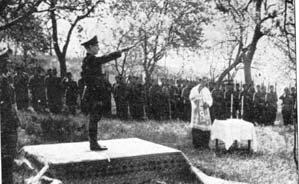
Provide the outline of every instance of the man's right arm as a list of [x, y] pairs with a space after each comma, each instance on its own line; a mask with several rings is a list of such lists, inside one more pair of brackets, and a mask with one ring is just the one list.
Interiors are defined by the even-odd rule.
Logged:
[[105, 55], [100, 57], [96, 57], [96, 62], [102, 64], [108, 63], [110, 61], [118, 58], [121, 57], [121, 52], [119, 51], [115, 51], [117, 52], [110, 53], [109, 55]]

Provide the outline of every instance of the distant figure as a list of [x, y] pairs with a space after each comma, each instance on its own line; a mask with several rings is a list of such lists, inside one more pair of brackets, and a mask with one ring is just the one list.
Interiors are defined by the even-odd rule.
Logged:
[[[254, 119], [253, 116], [254, 116], [253, 111], [253, 99], [254, 89], [251, 84], [244, 84], [243, 87], [243, 89], [240, 95], [241, 101], [243, 97], [243, 114], [242, 119], [245, 119], [243, 120], [248, 121], [254, 123]], [[241, 102], [242, 104], [242, 101]]]
[[16, 106], [13, 95], [14, 93], [12, 85], [9, 81], [9, 73], [8, 75], [9, 67], [9, 63], [12, 52], [6, 44], [1, 44], [0, 47], [0, 109], [1, 131], [1, 147], [2, 181], [3, 184], [13, 184], [13, 170], [14, 160], [16, 157], [17, 152], [16, 147], [17, 149], [17, 128], [19, 124], [19, 121], [16, 110]]
[[218, 82], [215, 86], [214, 90], [211, 92], [213, 100], [213, 104], [211, 108], [211, 119], [213, 123], [215, 119], [222, 120], [220, 119], [224, 119], [225, 110], [224, 107], [224, 96], [223, 92], [220, 88], [220, 84]]
[[264, 120], [265, 104], [265, 97], [266, 95], [264, 89], [263, 91], [260, 85], [257, 85], [257, 90], [253, 97], [254, 106], [255, 114], [254, 112], [255, 122], [256, 122], [261, 125], [265, 123]]
[[78, 81], [78, 91], [79, 97], [80, 109], [83, 114], [88, 114], [88, 106], [86, 102], [84, 102], [83, 96], [85, 95], [87, 91], [86, 92], [87, 87], [82, 75], [82, 71], [80, 74], [81, 78]]
[[111, 118], [112, 114], [112, 105], [111, 101], [112, 95], [112, 87], [111, 83], [110, 83], [108, 78], [105, 78], [104, 81], [104, 86], [105, 90], [103, 92], [103, 116], [107, 118]]
[[274, 86], [272, 85], [271, 84], [269, 93], [267, 93], [266, 98], [266, 125], [274, 125], [275, 120], [276, 118], [277, 106], [277, 102], [278, 100], [276, 92], [274, 90]]
[[190, 121], [191, 119], [190, 120], [191, 112], [191, 104], [189, 98], [190, 92], [192, 88], [191, 84], [189, 84], [191, 83], [187, 81], [185, 82], [185, 86], [182, 90], [181, 96], [183, 103], [183, 110], [184, 108], [183, 113], [184, 111], [183, 120], [186, 121]]
[[278, 98], [282, 100], [282, 113], [284, 124], [285, 125], [291, 125], [292, 123], [292, 118], [293, 102], [293, 97], [292, 97], [288, 88], [285, 88], [284, 90], [284, 94]]
[[295, 123], [297, 122], [297, 91], [295, 87], [292, 87], [291, 90], [291, 95], [293, 99], [293, 106], [292, 104], [293, 108], [293, 114], [292, 112]]
[[48, 102], [48, 106], [51, 112], [55, 114], [57, 114], [61, 113], [62, 108], [63, 104], [62, 100], [63, 90], [60, 77], [57, 77], [57, 70], [54, 68], [50, 74], [48, 78], [45, 79], [46, 91], [47, 98]]
[[73, 80], [72, 75], [72, 73], [68, 72], [62, 82], [65, 89], [65, 92], [66, 104], [68, 107], [69, 112], [73, 115], [77, 114], [76, 113], [76, 109], [78, 93], [78, 88], [77, 83]]
[[17, 73], [14, 77], [14, 83], [16, 98], [16, 102], [18, 110], [27, 110], [27, 109], [29, 105], [29, 91], [28, 87], [29, 83], [29, 78], [28, 74], [23, 71], [24, 69], [23, 67], [19, 66], [15, 69], [17, 70]]
[[143, 105], [144, 101], [143, 99], [144, 95], [143, 91], [143, 87], [138, 77], [134, 76], [131, 76], [130, 78], [130, 82], [128, 86], [128, 95], [129, 109], [131, 117], [135, 120], [142, 120], [144, 113]]
[[203, 78], [201, 82], [199, 84], [192, 88], [191, 92], [189, 97], [191, 102], [192, 108], [191, 123], [193, 144], [195, 148], [205, 148], [209, 149], [210, 131], [211, 125], [211, 121], [209, 107], [211, 107], [213, 102], [212, 96], [208, 88], [207, 87], [208, 82], [207, 78]]
[[115, 79], [116, 79], [116, 83], [113, 86], [113, 95], [115, 100], [116, 106], [116, 111], [117, 117], [123, 120], [127, 120], [128, 118], [128, 100], [127, 102], [128, 94], [127, 87], [122, 76], [116, 76]]
[[159, 87], [158, 80], [154, 78], [153, 83], [149, 90], [149, 102], [150, 114], [149, 118], [152, 119], [157, 120], [161, 120], [162, 116], [162, 110], [161, 108], [162, 104], [161, 97], [162, 93], [162, 89], [160, 85]]
[[43, 74], [42, 76], [43, 69], [39, 67], [40, 68], [36, 68], [34, 72], [34, 76], [30, 79], [29, 83], [29, 87], [32, 98], [31, 102], [32, 102], [33, 109], [37, 112], [45, 112], [46, 106], [47, 106], [46, 101], [45, 82]]

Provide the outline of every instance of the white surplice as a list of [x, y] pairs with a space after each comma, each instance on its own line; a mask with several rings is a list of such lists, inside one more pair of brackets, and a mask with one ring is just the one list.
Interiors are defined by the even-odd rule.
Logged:
[[190, 127], [199, 129], [203, 131], [210, 131], [211, 127], [211, 120], [210, 115], [209, 108], [204, 109], [203, 105], [206, 104], [210, 107], [212, 105], [213, 101], [211, 94], [208, 88], [204, 87], [200, 84], [199, 84], [192, 88], [192, 89], [190, 93], [189, 98], [191, 102], [192, 111], [191, 118], [191, 122]]

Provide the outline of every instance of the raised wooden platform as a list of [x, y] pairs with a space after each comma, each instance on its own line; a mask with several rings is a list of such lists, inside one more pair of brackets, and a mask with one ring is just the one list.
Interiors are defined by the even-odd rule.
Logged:
[[23, 149], [25, 158], [31, 162], [37, 170], [41, 170], [45, 165], [49, 166], [45, 175], [54, 178], [61, 180], [64, 183], [140, 183], [150, 181], [155, 178], [172, 177], [185, 180], [193, 180], [190, 171], [191, 167], [181, 151], [147, 141], [136, 138], [130, 138], [128, 139], [120, 139], [101, 141], [98, 142], [108, 147], [108, 151], [90, 151], [88, 142], [65, 143], [57, 144], [26, 146]]

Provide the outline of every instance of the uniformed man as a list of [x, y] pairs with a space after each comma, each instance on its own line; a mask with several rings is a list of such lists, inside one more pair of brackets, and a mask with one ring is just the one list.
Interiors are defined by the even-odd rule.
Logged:
[[105, 75], [106, 77], [104, 79], [104, 84], [103, 99], [104, 99], [103, 102], [103, 116], [107, 118], [111, 118], [112, 112], [111, 96], [112, 94], [112, 86], [107, 76]]
[[102, 117], [103, 96], [102, 96], [104, 88], [104, 77], [102, 71], [102, 64], [108, 63], [108, 62], [121, 57], [121, 51], [126, 51], [130, 48], [115, 52], [99, 57], [95, 56], [99, 53], [98, 39], [95, 35], [93, 38], [81, 44], [86, 49], [87, 53], [86, 57], [83, 59], [82, 66], [82, 77], [86, 84], [86, 92], [83, 97], [88, 104], [89, 124], [89, 135], [90, 149], [96, 151], [104, 150], [108, 149], [104, 146], [98, 144], [97, 139], [97, 131], [98, 127], [97, 123]]
[[25, 110], [28, 108], [29, 104], [29, 95], [28, 90], [29, 78], [28, 74], [23, 71], [24, 68], [22, 66], [18, 66], [16, 69], [17, 71], [16, 75], [14, 77], [14, 83], [16, 98], [16, 102], [18, 110]]
[[71, 72], [68, 72], [62, 82], [63, 85], [65, 89], [65, 94], [66, 104], [68, 107], [69, 112], [73, 115], [77, 114], [76, 113], [76, 109], [78, 93], [78, 88], [77, 83], [73, 80]]
[[289, 88], [286, 87], [284, 90], [284, 94], [279, 97], [282, 101], [282, 113], [284, 124], [285, 125], [291, 125], [292, 123], [292, 118], [293, 102], [293, 97], [291, 96]]
[[162, 119], [164, 120], [168, 120], [169, 119], [171, 115], [170, 112], [171, 108], [170, 99], [170, 89], [169, 84], [167, 79], [162, 79], [162, 108], [163, 115]]
[[127, 98], [128, 94], [127, 90], [127, 86], [125, 82], [123, 77], [121, 76], [116, 76], [115, 79], [116, 79], [116, 83], [113, 86], [113, 96], [115, 100], [116, 106], [117, 117], [123, 120], [127, 120], [128, 116], [128, 103]]
[[41, 67], [37, 67], [34, 72], [34, 76], [30, 79], [29, 84], [29, 89], [31, 94], [32, 100], [31, 98], [32, 105], [35, 111], [40, 112], [44, 112], [46, 108], [46, 100], [45, 85], [44, 81], [45, 82], [43, 74], [42, 75], [43, 70]]
[[17, 136], [17, 129], [19, 122], [16, 111], [16, 107], [13, 95], [13, 89], [12, 84], [9, 83], [8, 78], [8, 67], [9, 58], [12, 52], [6, 45], [2, 44], [0, 47], [0, 109], [1, 113], [0, 117], [1, 121], [1, 150], [2, 172], [2, 183], [9, 184], [13, 184], [13, 163], [16, 156]]
[[276, 118], [277, 107], [277, 103], [278, 99], [276, 92], [274, 90], [274, 86], [272, 85], [271, 84], [269, 93], [267, 93], [266, 98], [266, 116], [267, 114], [266, 123], [268, 125], [274, 125], [274, 122]]
[[45, 79], [46, 91], [47, 98], [48, 102], [48, 106], [51, 112], [57, 114], [58, 114], [61, 112], [63, 105], [62, 99], [63, 91], [63, 87], [61, 82], [62, 82], [61, 78], [57, 76], [57, 70], [54, 68], [50, 74], [50, 76], [49, 77]]
[[192, 86], [191, 82], [187, 81], [185, 81], [185, 86], [182, 90], [181, 97], [183, 101], [184, 111], [183, 109], [184, 114], [183, 119], [185, 121], [190, 121], [191, 107], [191, 103], [189, 99], [190, 92], [192, 88]]
[[263, 91], [260, 85], [257, 85], [257, 91], [254, 95], [253, 99], [255, 112], [255, 122], [257, 122], [259, 124], [264, 124], [264, 119], [265, 103], [265, 94], [266, 96], [264, 89]]
[[220, 119], [224, 119], [224, 113], [225, 115], [224, 106], [224, 96], [223, 92], [220, 88], [220, 84], [218, 83], [216, 83], [215, 87], [211, 93], [213, 100], [214, 103], [213, 104], [210, 109], [212, 111], [210, 111], [212, 123], [213, 123], [215, 119], [222, 120]]
[[162, 116], [162, 112], [161, 109], [160, 110], [162, 104], [161, 100], [162, 90], [161, 86], [159, 86], [158, 81], [157, 79], [154, 79], [152, 85], [149, 90], [149, 97], [150, 95], [149, 102], [150, 110], [151, 114], [150, 118], [156, 120], [161, 120]]
[[130, 110], [130, 114], [133, 119], [138, 120], [142, 120], [142, 119], [144, 115], [144, 93], [143, 86], [139, 77], [135, 76], [134, 75], [131, 79], [130, 84], [128, 88], [129, 93], [128, 96]]

